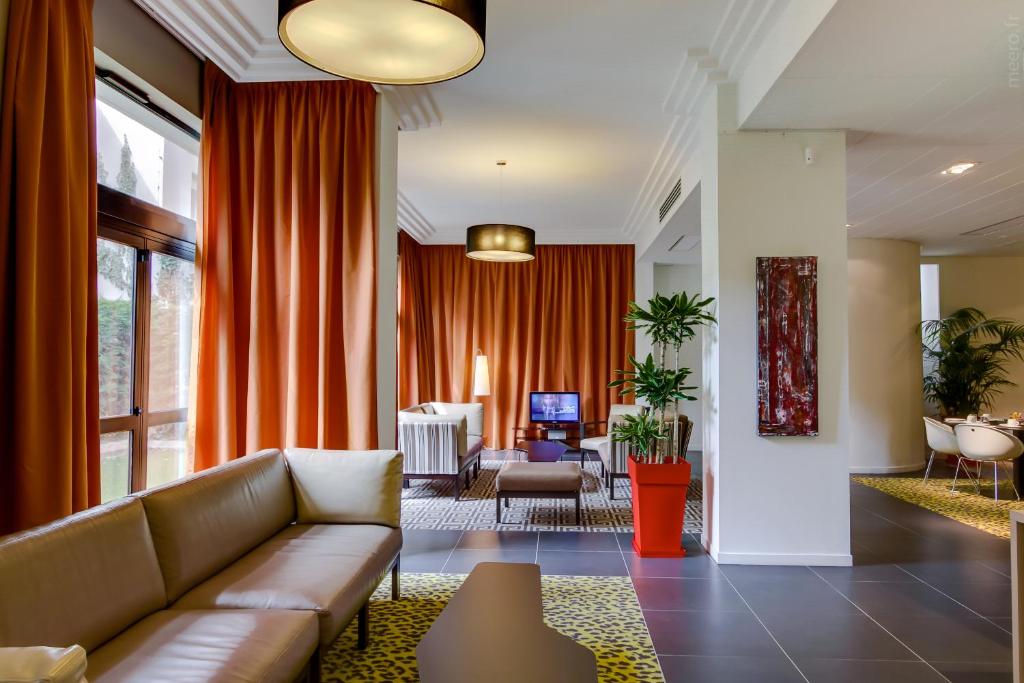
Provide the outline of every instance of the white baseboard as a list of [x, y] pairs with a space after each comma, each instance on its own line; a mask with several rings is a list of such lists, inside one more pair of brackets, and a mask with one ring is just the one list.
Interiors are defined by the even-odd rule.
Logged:
[[852, 554], [798, 554], [764, 553], [742, 553], [720, 552], [712, 555], [712, 559], [719, 564], [754, 565], [816, 566], [852, 566], [853, 562]]
[[925, 470], [926, 463], [922, 462], [918, 464], [891, 466], [850, 466], [849, 469], [850, 474], [894, 474]]

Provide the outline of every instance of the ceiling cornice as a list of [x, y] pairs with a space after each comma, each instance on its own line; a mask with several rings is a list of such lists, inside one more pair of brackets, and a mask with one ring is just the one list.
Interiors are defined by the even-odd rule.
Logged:
[[[335, 77], [308, 66], [287, 52], [277, 39], [263, 37], [233, 1], [201, 3], [190, 0], [135, 0], [137, 4], [175, 35], [194, 52], [214, 62], [231, 78], [237, 82], [293, 81], [300, 80], [331, 80]], [[442, 125], [442, 117], [438, 106], [425, 86], [375, 86], [396, 112], [400, 130], [411, 131]]]
[[[684, 52], [679, 67], [666, 95], [663, 106], [674, 118], [642, 184], [624, 225], [623, 232], [632, 239], [652, 220], [658, 220], [656, 211], [665, 195], [680, 176], [688, 161], [696, 154], [699, 141], [697, 114], [702, 103], [717, 84], [738, 80], [745, 69], [754, 50], [770, 26], [789, 0], [730, 0], [709, 47], [690, 48]], [[671, 215], [670, 211], [661, 222], [667, 221]]]
[[397, 194], [397, 210], [398, 226], [422, 243], [431, 238], [436, 231], [432, 224], [419, 212], [408, 198], [399, 190]]

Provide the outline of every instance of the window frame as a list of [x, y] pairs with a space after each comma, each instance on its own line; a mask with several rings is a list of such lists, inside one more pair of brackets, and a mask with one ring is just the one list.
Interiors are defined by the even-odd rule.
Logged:
[[133, 319], [132, 408], [130, 414], [104, 417], [100, 418], [100, 434], [128, 431], [131, 436], [131, 453], [129, 469], [129, 492], [133, 493], [147, 489], [148, 441], [149, 428], [187, 420], [188, 407], [149, 413], [149, 387], [150, 286], [153, 253], [160, 253], [195, 263], [196, 249], [196, 221], [102, 185], [98, 185], [98, 201], [97, 236], [134, 248], [136, 255], [135, 280], [133, 294]]

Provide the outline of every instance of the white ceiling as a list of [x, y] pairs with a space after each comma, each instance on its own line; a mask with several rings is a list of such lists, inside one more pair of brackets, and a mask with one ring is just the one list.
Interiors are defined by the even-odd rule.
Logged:
[[[402, 127], [399, 139], [399, 222], [424, 242], [461, 242], [467, 225], [484, 222], [520, 223], [536, 228], [539, 242], [631, 242], [638, 225], [661, 201], [665, 183], [675, 182], [676, 164], [693, 137], [687, 122], [690, 106], [706, 83], [739, 76], [767, 27], [790, 0], [488, 0], [486, 59], [475, 71], [459, 79], [438, 85], [381, 89], [398, 112]], [[275, 0], [136, 0], [173, 31], [239, 81], [318, 79], [325, 75], [302, 64], [283, 49], [276, 36]], [[499, 180], [495, 161], [508, 160], [499, 201]]]
[[[745, 128], [850, 129], [848, 147], [848, 218], [852, 237], [904, 238], [920, 242], [928, 254], [1024, 252], [1024, 220], [1020, 219], [989, 231], [986, 237], [966, 237], [961, 234], [1024, 215], [1024, 75], [1017, 71], [1016, 85], [1010, 83], [1014, 45], [1024, 47], [1024, 0], [840, 0], [744, 124]], [[943, 176], [940, 171], [963, 160], [982, 162], [978, 168], [960, 176]]]

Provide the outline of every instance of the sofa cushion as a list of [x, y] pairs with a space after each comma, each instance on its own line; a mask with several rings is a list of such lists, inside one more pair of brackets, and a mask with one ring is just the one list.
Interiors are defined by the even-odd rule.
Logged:
[[585, 451], [591, 451], [598, 452], [602, 445], [606, 444], [608, 440], [609, 436], [596, 436], [582, 439], [580, 442], [580, 450]]
[[401, 549], [402, 539], [401, 529], [370, 525], [294, 525], [285, 529], [221, 572], [188, 592], [172, 606], [176, 609], [202, 609], [227, 608], [314, 610], [320, 618], [320, 642], [326, 645], [333, 641], [377, 587]]
[[131, 624], [166, 604], [164, 585], [142, 504], [135, 498], [126, 498], [67, 517], [50, 524], [0, 539], [0, 646], [70, 646], [77, 643], [90, 651], [114, 636]]
[[298, 523], [379, 524], [394, 527], [400, 526], [403, 467], [403, 454], [393, 450], [359, 451], [336, 451], [316, 449], [288, 448], [285, 454], [296, 497]]
[[180, 683], [186, 681], [295, 681], [306, 667], [318, 643], [317, 620], [312, 612], [281, 610], [228, 610], [206, 611], [162, 610], [146, 618], [88, 656], [87, 678], [90, 683], [141, 681], [149, 683]]
[[453, 403], [433, 402], [428, 405], [430, 405], [434, 413], [438, 415], [459, 416], [464, 416], [467, 420], [467, 431], [469, 435], [483, 436], [484, 411], [482, 403]]
[[156, 551], [164, 577], [168, 600], [173, 601], [197, 584], [214, 574], [289, 524], [295, 517], [295, 504], [292, 486], [283, 455], [277, 450], [267, 450], [243, 457], [230, 463], [141, 494]]

